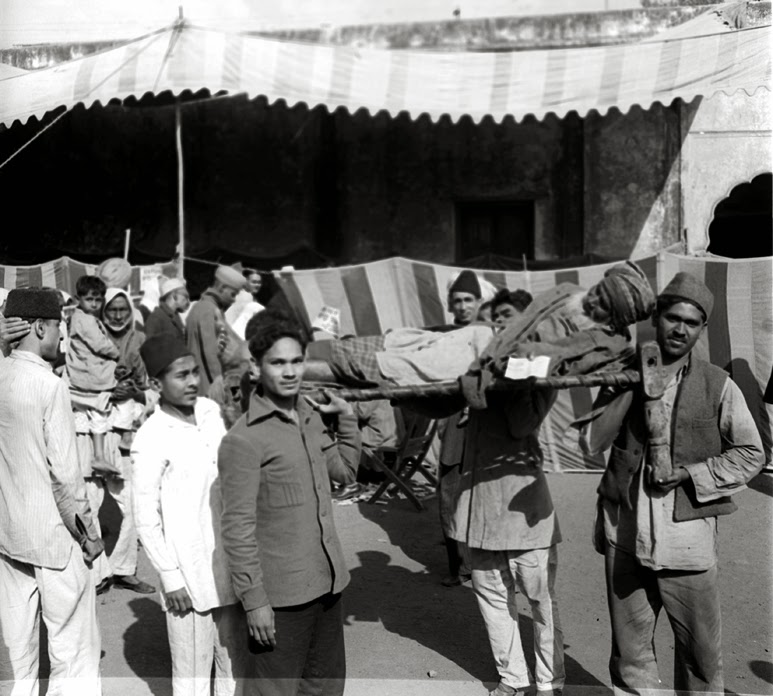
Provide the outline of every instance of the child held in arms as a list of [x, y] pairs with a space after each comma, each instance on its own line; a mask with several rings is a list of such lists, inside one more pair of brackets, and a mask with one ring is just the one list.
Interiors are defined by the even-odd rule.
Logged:
[[119, 353], [118, 348], [110, 338], [100, 318], [103, 308], [106, 291], [105, 283], [98, 277], [85, 275], [79, 278], [76, 284], [78, 306], [71, 315], [69, 329], [69, 345], [66, 356], [66, 374], [74, 410], [85, 413], [94, 450], [93, 469], [110, 471], [105, 452], [105, 434], [110, 429], [109, 416], [111, 394], [117, 383], [115, 374]]

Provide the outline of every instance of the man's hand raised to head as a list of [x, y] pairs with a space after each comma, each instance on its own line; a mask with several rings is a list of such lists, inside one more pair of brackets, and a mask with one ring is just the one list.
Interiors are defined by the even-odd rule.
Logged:
[[23, 319], [19, 318], [5, 318], [0, 315], [0, 341], [6, 344], [10, 344], [20, 340], [26, 336], [31, 331], [31, 325]]

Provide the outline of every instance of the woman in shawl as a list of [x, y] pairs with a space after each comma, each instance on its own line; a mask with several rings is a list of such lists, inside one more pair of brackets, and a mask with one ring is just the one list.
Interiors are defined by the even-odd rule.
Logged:
[[134, 433], [148, 406], [148, 380], [144, 364], [138, 351], [144, 340], [144, 334], [135, 328], [134, 307], [127, 292], [121, 288], [109, 287], [106, 292], [102, 318], [109, 337], [119, 349], [119, 356], [115, 374], [118, 383], [113, 392], [112, 399], [114, 406], [111, 415], [112, 429], [105, 444], [112, 450], [111, 460], [115, 463], [117, 473], [102, 480], [94, 476], [87, 480], [90, 497], [94, 496], [91, 509], [98, 510], [104, 497], [105, 487], [116, 502], [123, 516], [118, 539], [107, 563], [100, 565], [96, 572], [101, 580], [97, 588], [98, 592], [105, 591], [111, 586], [146, 594], [154, 592], [154, 587], [136, 577], [137, 559], [137, 536], [131, 512], [130, 495], [129, 467], [125, 466]]

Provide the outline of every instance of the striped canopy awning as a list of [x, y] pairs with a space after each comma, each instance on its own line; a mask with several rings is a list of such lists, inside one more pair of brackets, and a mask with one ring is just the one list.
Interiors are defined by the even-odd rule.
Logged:
[[291, 105], [301, 102], [311, 107], [322, 104], [332, 110], [341, 106], [353, 112], [365, 107], [372, 115], [382, 110], [394, 115], [406, 111], [413, 119], [427, 113], [434, 121], [445, 115], [455, 121], [466, 115], [477, 121], [489, 115], [499, 122], [509, 114], [519, 120], [530, 114], [540, 119], [551, 112], [560, 118], [573, 110], [582, 116], [594, 109], [603, 114], [613, 106], [625, 112], [635, 104], [647, 108], [656, 101], [668, 105], [677, 97], [687, 101], [721, 91], [730, 94], [742, 89], [750, 94], [769, 85], [771, 69], [770, 26], [700, 36], [613, 46], [509, 52], [440, 52], [384, 50], [298, 43], [208, 29], [184, 24], [169, 27], [114, 49], [16, 77], [0, 80], [0, 123], [10, 126], [59, 108], [121, 100], [169, 90], [177, 95], [186, 90], [265, 97], [271, 102], [281, 99]]

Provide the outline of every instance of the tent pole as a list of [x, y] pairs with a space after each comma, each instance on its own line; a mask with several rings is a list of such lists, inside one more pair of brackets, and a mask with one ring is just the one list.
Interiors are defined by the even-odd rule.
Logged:
[[178, 180], [178, 232], [179, 236], [178, 251], [178, 277], [184, 277], [185, 242], [184, 223], [184, 174], [182, 144], [182, 135], [181, 112], [180, 102], [178, 98], [175, 104], [175, 134], [177, 158]]

